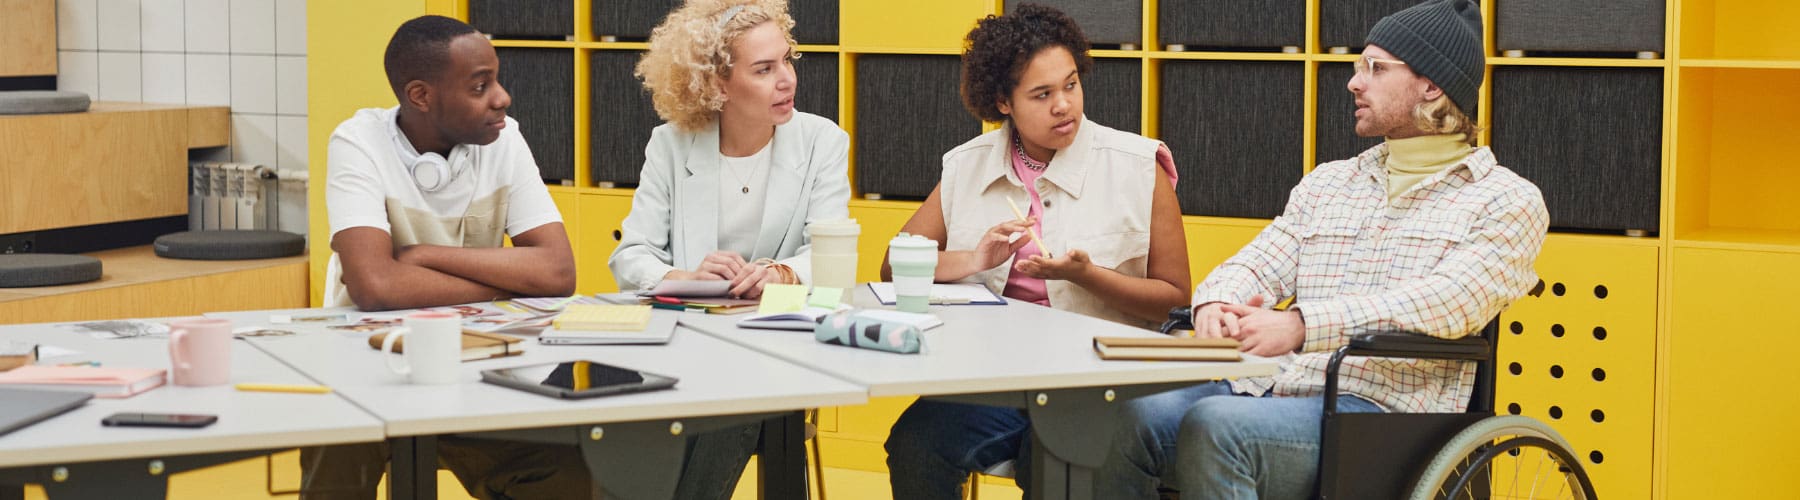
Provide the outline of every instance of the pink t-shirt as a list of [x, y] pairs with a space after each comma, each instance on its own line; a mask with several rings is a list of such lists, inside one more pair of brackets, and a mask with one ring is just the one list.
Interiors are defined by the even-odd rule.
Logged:
[[[1020, 148], [1014, 143], [1013, 153], [1009, 155], [1015, 173], [1024, 185], [1029, 197], [1027, 217], [1038, 217], [1035, 229], [1040, 237], [1050, 239], [1044, 234], [1042, 215], [1044, 211], [1039, 193], [1034, 182], [1043, 175], [1043, 171], [1029, 168]], [[1030, 302], [1049, 307], [1049, 299], [1045, 280], [1031, 277], [1015, 270], [1010, 270], [1002, 296]], [[1169, 178], [1172, 186], [1178, 181], [1178, 172], [1173, 161], [1172, 154], [1165, 144], [1159, 144], [1156, 159], [1157, 164]], [[1030, 259], [1034, 255], [1039, 255], [1039, 248], [1036, 242], [1029, 241], [1014, 254], [1014, 263]]]
[[[1024, 157], [1019, 153], [1019, 148], [1015, 145], [1012, 152], [1009, 156], [1015, 173], [1024, 185], [1030, 199], [1027, 203], [1027, 217], [1038, 217], [1035, 229], [1040, 237], [1044, 237], [1042, 216], [1044, 212], [1040, 196], [1036, 188], [1035, 181], [1042, 176], [1043, 171], [1029, 168]], [[1046, 280], [1031, 277], [1014, 269], [1010, 271], [1002, 296], [1030, 302], [1049, 307]], [[1014, 255], [1014, 263], [1027, 260], [1034, 255], [1039, 255], [1039, 248], [1036, 242], [1028, 241]]]

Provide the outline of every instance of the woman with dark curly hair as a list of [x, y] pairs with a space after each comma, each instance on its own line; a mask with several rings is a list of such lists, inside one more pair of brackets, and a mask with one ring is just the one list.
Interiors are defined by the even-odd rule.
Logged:
[[[1007, 297], [1141, 327], [1153, 326], [1172, 308], [1186, 305], [1189, 282], [1184, 233], [1174, 187], [1176, 173], [1170, 153], [1160, 142], [1104, 126], [1084, 118], [1082, 77], [1092, 66], [1088, 42], [1072, 18], [1054, 9], [1025, 3], [1006, 16], [989, 16], [968, 34], [961, 85], [963, 103], [976, 117], [1003, 125], [945, 153], [940, 183], [901, 230], [940, 241], [936, 281], [978, 281]], [[898, 419], [886, 444], [894, 498], [919, 499], [958, 498], [966, 474], [1029, 455], [1023, 444], [1030, 423], [1018, 409], [919, 400]], [[1028, 485], [1027, 464], [1021, 460], [1015, 470], [1020, 487]], [[1019, 221], [1009, 203], [1029, 212]], [[1034, 230], [1038, 238], [1021, 237]]]

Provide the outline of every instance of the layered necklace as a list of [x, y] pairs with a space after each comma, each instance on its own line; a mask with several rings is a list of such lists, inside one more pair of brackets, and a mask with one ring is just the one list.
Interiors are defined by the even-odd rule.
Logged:
[[1040, 162], [1030, 157], [1024, 149], [1022, 141], [1016, 130], [1015, 130], [1012, 136], [1012, 141], [1015, 147], [1015, 154], [1022, 162], [1029, 169], [1040, 172], [1044, 171], [1048, 166], [1046, 162]]

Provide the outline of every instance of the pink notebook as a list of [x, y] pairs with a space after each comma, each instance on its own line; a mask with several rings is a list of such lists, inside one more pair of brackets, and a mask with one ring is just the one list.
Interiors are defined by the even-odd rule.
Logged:
[[8, 387], [89, 392], [100, 398], [125, 398], [161, 386], [165, 380], [165, 369], [91, 367], [93, 366], [63, 366], [29, 365], [0, 373], [0, 384]]

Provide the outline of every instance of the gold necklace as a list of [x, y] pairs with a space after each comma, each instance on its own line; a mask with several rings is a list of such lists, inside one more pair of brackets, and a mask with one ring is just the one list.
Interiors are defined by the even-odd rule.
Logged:
[[[727, 162], [726, 169], [731, 171], [733, 175], [739, 182], [741, 186], [741, 193], [746, 194], [750, 193], [749, 186], [750, 181], [746, 179], [737, 172], [737, 168], [730, 164], [733, 162]], [[754, 173], [755, 167], [754, 165], [749, 169], [751, 170], [750, 179], [754, 180]]]

